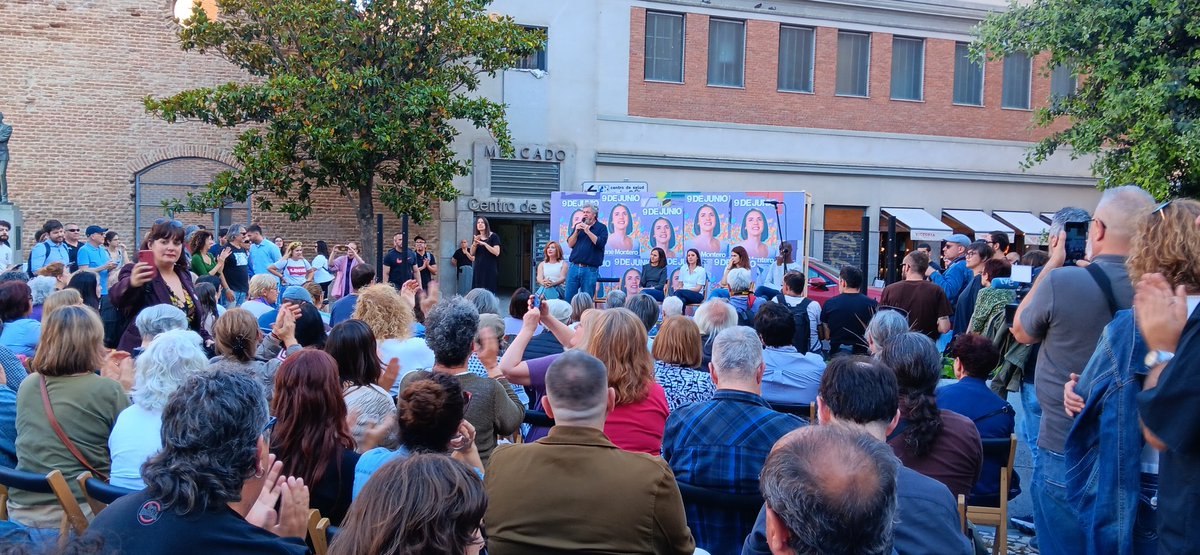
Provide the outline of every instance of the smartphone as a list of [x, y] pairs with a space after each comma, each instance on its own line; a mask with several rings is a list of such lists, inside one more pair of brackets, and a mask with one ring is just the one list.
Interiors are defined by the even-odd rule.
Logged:
[[1064, 229], [1066, 236], [1066, 245], [1065, 243], [1066, 256], [1065, 265], [1074, 265], [1078, 261], [1086, 258], [1086, 251], [1089, 222], [1069, 222], [1064, 224]]
[[138, 262], [147, 264], [148, 265], [155, 269], [155, 275], [157, 275], [157, 268], [155, 265], [153, 252], [149, 250], [138, 250]]
[[532, 295], [534, 296], [531, 296], [532, 304], [532, 308], [536, 309], [540, 308], [541, 304], [541, 300], [540, 296], [536, 295]]

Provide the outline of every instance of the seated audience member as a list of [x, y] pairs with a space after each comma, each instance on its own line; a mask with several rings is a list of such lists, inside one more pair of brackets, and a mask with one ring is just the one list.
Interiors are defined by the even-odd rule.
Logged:
[[[103, 346], [103, 327], [97, 312], [82, 306], [61, 307], [44, 318], [39, 350], [29, 367], [36, 373], [23, 381], [17, 395], [17, 470], [45, 475], [56, 468], [72, 478], [87, 470], [104, 479], [109, 475], [110, 465], [108, 439], [117, 417], [129, 404], [127, 393], [117, 381], [96, 375], [96, 371], [107, 363], [108, 352]], [[11, 489], [8, 507], [11, 519], [24, 525], [39, 528], [58, 528], [62, 512], [53, 495]], [[43, 398], [44, 390], [50, 399], [49, 408], [62, 431], [84, 458], [81, 462], [64, 443], [53, 426]], [[89, 513], [77, 485], [68, 479], [77, 498]]]
[[[821, 426], [868, 434], [882, 443], [898, 423], [898, 388], [895, 373], [875, 360], [864, 357], [840, 357], [831, 362], [823, 377], [818, 402], [818, 416]], [[933, 554], [946, 555], [969, 555], [973, 551], [961, 529], [956, 500], [945, 485], [900, 464], [896, 473], [897, 522], [894, 528], [894, 549], [901, 555]], [[766, 513], [764, 508], [759, 514], [752, 533], [747, 537], [742, 553], [746, 555], [764, 555], [770, 552], [766, 538]]]
[[993, 280], [1000, 278], [1007, 278], [1011, 276], [1011, 266], [1006, 259], [997, 259], [993, 258], [983, 262], [980, 278], [982, 287], [976, 297], [973, 312], [970, 318], [968, 331], [981, 334], [987, 337], [995, 337], [1007, 331], [1007, 326], [1005, 322], [1005, 306], [1012, 302], [1016, 299], [1016, 289], [1002, 289], [993, 286]]
[[47, 276], [37, 276], [27, 281], [31, 291], [33, 307], [31, 313], [30, 318], [41, 321], [44, 310], [44, 303], [49, 296], [58, 290], [58, 282], [55, 278]]
[[[981, 439], [998, 438], [1007, 438], [1015, 431], [1015, 412], [1012, 406], [989, 389], [987, 382], [989, 375], [1000, 361], [1000, 353], [990, 340], [978, 334], [969, 333], [954, 337], [950, 347], [950, 353], [954, 360], [955, 377], [959, 379], [957, 383], [938, 388], [936, 394], [937, 405], [940, 409], [953, 412], [968, 418], [975, 424]], [[969, 501], [972, 505], [999, 506], [1000, 485], [999, 480], [1000, 465], [995, 462], [984, 460], [981, 472], [981, 478], [972, 491]], [[1008, 264], [1003, 260], [991, 259], [987, 263]]]
[[476, 308], [479, 314], [485, 314], [487, 313], [500, 315], [500, 305], [499, 300], [494, 293], [486, 289], [480, 288], [476, 288], [469, 291], [464, 297], [467, 301], [472, 303]]
[[36, 271], [36, 275], [40, 277], [49, 277], [55, 280], [55, 290], [60, 290], [66, 286], [70, 275], [65, 264], [61, 262], [54, 262], [41, 268]]
[[576, 294], [570, 301], [571, 307], [571, 329], [577, 327], [582, 318], [582, 314], [588, 310], [594, 309], [594, 302], [590, 294], [581, 292]]
[[[525, 407], [516, 395], [506, 377], [496, 367], [490, 370], [494, 377], [480, 377], [466, 370], [467, 360], [472, 353], [479, 318], [473, 306], [463, 298], [453, 297], [439, 302], [426, 318], [426, 341], [436, 357], [432, 372], [457, 376], [464, 391], [468, 393], [471, 401], [466, 408], [465, 419], [471, 423], [476, 433], [475, 439], [481, 461], [486, 465], [497, 442], [497, 437], [511, 434], [518, 429], [524, 417]], [[408, 374], [401, 383], [402, 389], [415, 380], [429, 375], [423, 371]]]
[[504, 317], [505, 327], [505, 336], [512, 336], [519, 332], [522, 322], [522, 317], [528, 309], [529, 299], [532, 294], [527, 288], [518, 288], [513, 294], [510, 300], [508, 311], [508, 315]]
[[[504, 375], [497, 370], [499, 363], [499, 357], [508, 344], [504, 336], [505, 326], [502, 318], [494, 314], [482, 314], [479, 318], [479, 324], [473, 344], [473, 351], [467, 362], [467, 370], [480, 378], [487, 379], [490, 371], [499, 375]], [[523, 407], [528, 407], [529, 397], [524, 387], [510, 382], [511, 388], [517, 396]], [[548, 303], [553, 301], [562, 303], [561, 307], [565, 304], [566, 313], [563, 318], [569, 317], [569, 305], [564, 301], [552, 299], [544, 301]], [[558, 345], [561, 353], [561, 345], [554, 339], [554, 345]]]
[[879, 355], [879, 360], [896, 373], [900, 391], [900, 420], [896, 430], [889, 435], [888, 441], [904, 465], [945, 484], [954, 496], [970, 494], [981, 472], [982, 462], [982, 447], [979, 432], [971, 420], [957, 413], [938, 409], [935, 393], [942, 369], [941, 357], [932, 340], [923, 334], [909, 332], [889, 340]]
[[175, 306], [168, 304], [162, 304], [148, 307], [140, 311], [134, 323], [138, 330], [142, 340], [141, 344], [131, 353], [135, 358], [160, 334], [175, 330], [185, 330], [188, 326], [186, 314]]
[[[335, 360], [341, 384], [343, 397], [348, 413], [355, 416], [350, 432], [360, 453], [368, 432], [374, 426], [396, 416], [396, 405], [388, 392], [392, 384], [387, 382], [386, 387], [379, 385], [382, 377], [375, 338], [366, 324], [358, 320], [350, 319], [336, 325], [328, 336], [324, 350]], [[382, 446], [393, 448], [398, 444], [398, 438], [393, 434], [383, 441]], [[390, 372], [387, 380], [396, 380], [395, 372]], [[398, 372], [398, 363], [390, 368]]]
[[879, 310], [872, 318], [868, 324], [864, 335], [868, 348], [869, 354], [877, 356], [885, 344], [893, 338], [910, 331], [910, 325], [906, 317], [897, 310]]
[[136, 373], [131, 396], [133, 403], [120, 413], [108, 439], [108, 447], [111, 454], [111, 472], [109, 484], [123, 488], [139, 490], [145, 487], [141, 474], [142, 464], [162, 448], [161, 433], [163, 411], [170, 395], [192, 375], [208, 370], [208, 360], [202, 348], [200, 336], [190, 330], [178, 329], [159, 334], [135, 361]]
[[330, 555], [406, 555], [414, 553], [433, 555], [474, 555], [479, 553], [485, 542], [482, 535], [482, 521], [487, 505], [487, 497], [481, 481], [471, 468], [446, 456], [433, 454], [415, 454], [405, 459], [393, 461], [380, 468], [375, 478], [369, 481], [352, 507], [329, 549]]
[[652, 347], [654, 337], [658, 331], [656, 327], [659, 321], [660, 313], [658, 302], [648, 295], [637, 294], [628, 298], [624, 306], [638, 316], [650, 337], [650, 343], [647, 347]]
[[684, 308], [683, 301], [677, 297], [671, 296], [665, 298], [662, 302], [661, 307], [663, 319], [673, 316], [679, 316], [683, 315]]
[[750, 290], [753, 285], [750, 270], [743, 268], [734, 268], [728, 272], [727, 278], [729, 285], [729, 302], [739, 314], [745, 314], [751, 319], [769, 299], [754, 297]]
[[[288, 286], [279, 297], [279, 304], [277, 308], [273, 308], [257, 316], [260, 329], [266, 334], [270, 333], [272, 326], [276, 322], [280, 308], [291, 308], [299, 323], [301, 317], [300, 310], [306, 304], [315, 306], [314, 299], [307, 289], [300, 286]], [[313, 316], [321, 320], [323, 332], [324, 328], [324, 320], [319, 318], [319, 311], [313, 310]]]
[[[65, 306], [78, 306], [84, 304], [82, 295], [76, 289], [64, 289], [53, 293], [46, 298], [41, 308], [43, 308], [43, 316], [56, 309]], [[186, 317], [184, 321], [186, 328]]]
[[655, 380], [662, 386], [666, 395], [669, 410], [673, 412], [682, 406], [711, 399], [715, 391], [715, 386], [708, 373], [701, 369], [702, 345], [698, 328], [691, 319], [681, 316], [666, 319], [657, 338], [653, 343], [654, 371]]
[[[400, 377], [417, 370], [428, 370], [434, 366], [434, 354], [427, 345], [425, 339], [413, 337], [413, 325], [415, 321], [415, 292], [410, 290], [403, 295], [389, 284], [381, 283], [361, 289], [358, 294], [360, 302], [356, 306], [353, 317], [364, 322], [371, 328], [378, 345], [378, 353], [381, 364], [386, 365], [396, 358], [400, 365]], [[390, 393], [394, 396], [398, 394], [399, 386], [398, 381]], [[416, 280], [409, 280], [415, 285]], [[409, 289], [407, 282], [404, 288]]]
[[[612, 369], [596, 358], [574, 350], [559, 357], [549, 368], [545, 377], [547, 392], [541, 404], [557, 422], [548, 435], [534, 443], [498, 447], [484, 481], [489, 500], [484, 520], [488, 528], [488, 552], [494, 555], [546, 552], [665, 553], [691, 554], [696, 547], [686, 522], [681, 496], [670, 468], [661, 458], [622, 450], [602, 431], [616, 404], [618, 393], [610, 386]], [[601, 311], [604, 315], [628, 312], [618, 309]], [[640, 330], [632, 313], [626, 318]], [[610, 324], [602, 320], [597, 326], [602, 330]]]
[[[457, 377], [441, 373], [432, 373], [414, 380], [403, 389], [397, 400], [397, 417], [395, 423], [401, 443], [397, 449], [367, 445], [355, 469], [353, 494], [356, 499], [368, 481], [382, 466], [395, 459], [402, 459], [416, 453], [448, 454], [453, 458], [475, 469], [477, 474], [482, 475], [483, 465], [479, 458], [474, 439], [475, 430], [464, 418], [467, 399]], [[373, 438], [368, 434], [368, 443]]]
[[302, 479], [280, 475], [282, 463], [269, 456], [267, 437], [273, 424], [261, 386], [251, 375], [239, 371], [215, 370], [193, 375], [170, 396], [162, 415], [163, 449], [143, 465], [146, 490], [122, 497], [106, 508], [91, 524], [86, 534], [104, 539], [105, 553], [136, 553], [140, 555], [171, 555], [180, 553], [265, 554], [304, 554], [310, 494]]
[[784, 277], [782, 293], [774, 300], [781, 302], [794, 311], [804, 306], [805, 314], [809, 325], [807, 330], [796, 329], [792, 343], [800, 350], [802, 345], [806, 344], [808, 348], [806, 352], [821, 354], [824, 352], [823, 345], [819, 337], [818, 329], [821, 321], [822, 308], [820, 304], [804, 296], [806, 284], [805, 276], [797, 271], [787, 273]]
[[587, 332], [581, 339], [580, 349], [601, 360], [608, 371], [609, 383], [616, 391], [616, 405], [605, 422], [604, 433], [614, 443], [624, 450], [658, 455], [661, 451], [662, 435], [669, 410], [664, 390], [655, 380], [653, 359], [646, 347], [647, 335], [639, 319], [626, 308], [600, 310]]
[[32, 308], [32, 295], [30, 287], [25, 283], [17, 281], [0, 283], [0, 319], [3, 323], [3, 327], [0, 331], [0, 345], [10, 350], [15, 354], [33, 358], [39, 345], [39, 338], [41, 331], [41, 323], [31, 318]]
[[374, 268], [366, 264], [358, 264], [350, 271], [350, 282], [353, 288], [351, 294], [342, 297], [333, 302], [330, 309], [330, 325], [334, 326], [346, 320], [351, 319], [357, 305], [358, 293], [361, 289], [373, 283], [375, 276]]
[[864, 275], [858, 267], [846, 265], [842, 267], [839, 274], [839, 294], [825, 301], [819, 320], [828, 328], [831, 355], [846, 353], [864, 355], [869, 353], [865, 337], [867, 324], [871, 321], [878, 307], [878, 302], [863, 293]]
[[728, 302], [718, 299], [710, 299], [699, 306], [694, 313], [693, 320], [697, 325], [701, 334], [703, 348], [702, 361], [702, 368], [707, 368], [712, 359], [712, 345], [717, 335], [724, 330], [736, 326], [738, 322], [737, 312]]
[[[565, 348], [562, 344], [549, 329], [543, 327], [541, 332], [532, 337], [525, 349], [524, 359], [527, 360], [562, 353]], [[542, 301], [548, 305], [551, 316], [565, 325], [569, 323], [572, 313], [572, 307], [565, 301], [554, 299]]]
[[213, 326], [217, 318], [224, 313], [226, 309], [220, 302], [218, 297], [219, 285], [215, 286], [207, 281], [199, 281], [196, 285], [196, 291], [199, 304], [205, 308], [206, 312], [206, 316], [202, 325], [207, 332], [211, 335]]
[[99, 311], [100, 307], [100, 287], [98, 278], [96, 273], [84, 270], [71, 275], [67, 286], [62, 290], [74, 290], [79, 292], [83, 304]]
[[296, 339], [294, 315], [286, 310], [278, 314], [279, 322], [276, 330], [264, 340], [257, 321], [252, 314], [239, 308], [232, 308], [220, 317], [214, 325], [216, 351], [218, 355], [210, 360], [210, 369], [224, 369], [248, 372], [260, 381], [269, 400], [274, 390], [274, 376], [281, 362], [280, 351], [284, 352], [285, 357], [303, 348]]
[[[717, 388], [711, 399], [679, 408], [668, 419], [664, 435], [663, 455], [679, 482], [715, 491], [734, 494], [753, 494], [758, 492], [758, 478], [762, 465], [775, 442], [789, 432], [806, 424], [799, 417], [774, 411], [761, 396], [763, 365], [761, 341], [751, 329], [738, 326], [722, 332], [717, 338], [714, 359], [710, 371]], [[686, 505], [687, 519], [698, 546], [712, 553], [736, 553], [753, 524], [753, 517], [702, 505]]]
[[326, 327], [330, 326], [329, 320], [330, 316], [326, 309], [325, 295], [320, 286], [310, 281], [301, 285], [309, 294], [313, 299], [313, 304], [317, 309]]
[[801, 428], [782, 438], [764, 464], [760, 486], [765, 500], [766, 538], [772, 554], [831, 553], [863, 555], [883, 555], [892, 551], [894, 520], [897, 506], [896, 483], [897, 464], [884, 444], [864, 433], [823, 426]]
[[627, 294], [621, 290], [611, 290], [605, 297], [605, 309], [624, 308], [627, 298]]
[[[17, 393], [15, 389], [5, 384], [0, 384], [0, 467], [9, 468], [15, 468], [17, 464], [16, 444], [17, 434], [16, 422], [17, 412]], [[5, 361], [5, 372], [0, 372], [0, 379], [6, 379], [8, 359], [14, 360], [20, 367], [20, 362], [5, 347], [0, 347], [0, 361]], [[0, 541], [4, 541], [4, 535], [0, 532]]]
[[279, 301], [280, 283], [278, 278], [269, 274], [258, 274], [251, 278], [249, 284], [249, 291], [246, 302], [242, 303], [239, 307], [250, 312], [257, 318], [276, 309]]
[[795, 322], [790, 310], [779, 303], [769, 303], [762, 308], [754, 320], [754, 327], [764, 346], [763, 356], [765, 367], [762, 390], [762, 395], [768, 402], [793, 405], [814, 403], [825, 363], [821, 355], [814, 353], [799, 353], [792, 343], [795, 327]]
[[275, 378], [275, 391], [271, 403], [271, 412], [279, 419], [270, 438], [270, 450], [283, 464], [283, 473], [303, 479], [310, 491], [310, 507], [317, 509], [336, 526], [340, 524], [351, 503], [355, 469], [359, 456], [354, 450], [355, 442], [349, 432], [346, 406], [343, 400], [336, 360], [322, 350], [303, 349], [288, 357], [280, 366]]

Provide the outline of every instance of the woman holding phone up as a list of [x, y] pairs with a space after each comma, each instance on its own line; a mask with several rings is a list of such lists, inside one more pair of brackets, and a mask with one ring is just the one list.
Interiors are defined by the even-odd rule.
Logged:
[[139, 252], [136, 262], [127, 264], [121, 269], [117, 283], [110, 291], [112, 304], [128, 318], [129, 324], [119, 342], [118, 349], [127, 352], [141, 346], [142, 339], [135, 323], [137, 314], [144, 308], [160, 304], [171, 304], [184, 311], [188, 317], [189, 327], [203, 337], [206, 347], [211, 347], [212, 339], [202, 325], [206, 315], [195, 292], [188, 266], [189, 260], [183, 257], [184, 225], [179, 221], [160, 217], [149, 230]]

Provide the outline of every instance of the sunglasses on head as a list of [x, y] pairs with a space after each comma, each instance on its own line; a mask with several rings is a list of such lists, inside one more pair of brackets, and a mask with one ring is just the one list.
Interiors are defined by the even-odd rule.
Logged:
[[267, 422], [263, 427], [262, 434], [267, 443], [270, 444], [270, 437], [271, 433], [277, 422], [277, 418], [274, 416], [270, 416]]
[[184, 224], [179, 220], [163, 217], [165, 218], [159, 218], [154, 221], [154, 225], [160, 225], [169, 223], [172, 228], [183, 228]]
[[1165, 209], [1171, 205], [1174, 199], [1170, 199], [1156, 206], [1152, 213], [1153, 214], [1158, 214], [1165, 221]]

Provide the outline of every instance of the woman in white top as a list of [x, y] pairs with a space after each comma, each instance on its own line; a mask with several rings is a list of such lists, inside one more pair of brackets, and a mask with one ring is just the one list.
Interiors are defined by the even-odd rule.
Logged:
[[564, 285], [566, 280], [568, 263], [563, 260], [561, 248], [557, 242], [551, 240], [544, 249], [544, 260], [537, 266], [537, 282], [539, 286], [535, 293], [547, 299], [563, 299], [565, 295]]
[[302, 242], [291, 242], [284, 253], [285, 257], [268, 267], [268, 272], [282, 280], [285, 286], [302, 285], [311, 279], [315, 271], [311, 263], [304, 258], [303, 246]]
[[[398, 378], [417, 370], [427, 370], [433, 367], [434, 355], [423, 338], [413, 337], [414, 311], [416, 290], [420, 288], [419, 280], [408, 280], [399, 292], [387, 283], [371, 285], [359, 291], [356, 305], [352, 318], [363, 321], [372, 331], [377, 341], [379, 361], [384, 368], [394, 359], [398, 359], [399, 367]], [[396, 379], [391, 394], [398, 397], [400, 380]]]
[[793, 256], [792, 243], [785, 242], [780, 245], [778, 254], [774, 262], [762, 270], [759, 278], [763, 281], [754, 291], [755, 296], [764, 298], [773, 299], [782, 292], [784, 276], [788, 271], [802, 271], [802, 266], [796, 265]]
[[260, 274], [252, 277], [249, 282], [247, 300], [239, 307], [248, 311], [257, 318], [275, 309], [278, 302], [279, 292], [279, 282], [277, 278], [268, 274]]
[[700, 263], [700, 252], [694, 248], [689, 248], [686, 255], [686, 265], [680, 269], [679, 276], [682, 287], [675, 291], [674, 295], [680, 298], [685, 304], [698, 304], [704, 301], [704, 290], [709, 279], [707, 271]]
[[112, 463], [110, 484], [127, 489], [142, 490], [145, 486], [140, 473], [142, 464], [162, 448], [161, 438], [162, 412], [170, 395], [190, 376], [208, 370], [208, 360], [201, 346], [201, 337], [191, 330], [172, 330], [157, 335], [137, 359], [134, 385], [131, 395], [133, 403], [119, 414], [108, 440]]
[[321, 239], [315, 242], [315, 248], [317, 253], [311, 263], [313, 270], [312, 278], [313, 282], [320, 286], [323, 292], [323, 296], [328, 299], [329, 297], [329, 285], [334, 279], [334, 274], [329, 271], [329, 258], [330, 252], [327, 243]]

